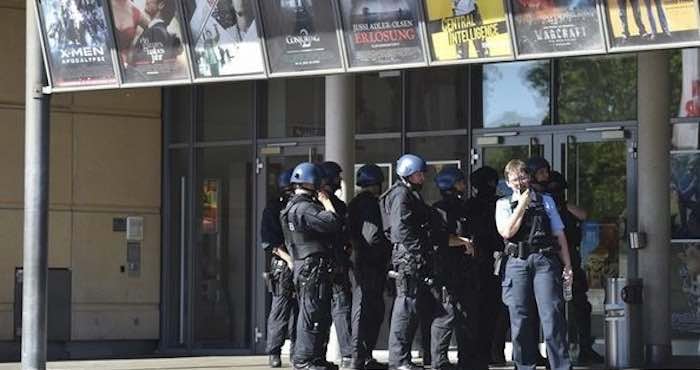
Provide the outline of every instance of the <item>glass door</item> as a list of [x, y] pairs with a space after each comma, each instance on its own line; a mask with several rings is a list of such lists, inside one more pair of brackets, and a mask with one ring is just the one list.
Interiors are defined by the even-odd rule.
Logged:
[[269, 266], [269, 258], [260, 247], [260, 221], [262, 213], [268, 202], [279, 196], [277, 182], [280, 174], [286, 170], [292, 169], [301, 162], [310, 162], [319, 163], [323, 161], [323, 145], [319, 143], [283, 143], [279, 144], [268, 144], [259, 148], [257, 159], [257, 197], [255, 215], [255, 242], [251, 247], [255, 252], [254, 294], [255, 298], [255, 325], [254, 332], [256, 353], [264, 353], [265, 349], [266, 322], [270, 307], [271, 298], [267, 291], [262, 275]]
[[473, 170], [477, 169], [483, 166], [489, 166], [495, 169], [499, 175], [499, 180], [498, 189], [499, 195], [504, 196], [511, 193], [505, 182], [503, 172], [506, 165], [511, 159], [519, 159], [526, 162], [528, 158], [535, 156], [543, 157], [551, 162], [552, 154], [552, 135], [548, 134], [522, 134], [515, 131], [513, 132], [505, 132], [481, 134], [475, 134], [472, 152], [472, 162]]
[[[597, 338], [603, 338], [604, 292], [607, 277], [628, 277], [636, 267], [636, 256], [630, 250], [628, 244], [628, 233], [636, 228], [635, 200], [636, 196], [636, 171], [635, 131], [614, 128], [607, 130], [591, 130], [583, 132], [560, 134], [554, 136], [555, 150], [553, 168], [564, 175], [568, 185], [566, 198], [569, 205], [574, 205], [584, 210], [587, 216], [581, 225], [581, 241], [578, 245], [569, 246], [577, 249], [581, 256], [581, 266], [586, 275], [589, 288], [587, 294], [593, 310], [592, 335]], [[569, 335], [573, 339], [577, 336]]]

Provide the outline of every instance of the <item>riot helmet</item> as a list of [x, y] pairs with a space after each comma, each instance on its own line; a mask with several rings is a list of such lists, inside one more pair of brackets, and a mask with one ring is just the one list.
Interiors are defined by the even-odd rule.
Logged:
[[321, 185], [322, 176], [322, 171], [320, 167], [312, 163], [308, 162], [303, 162], [295, 167], [292, 173], [291, 179], [290, 183], [300, 185], [305, 184], [309, 184], [313, 185], [314, 189], [319, 189]]
[[384, 180], [384, 176], [382, 171], [380, 167], [375, 164], [366, 164], [358, 169], [356, 176], [356, 185], [363, 188], [375, 185], [381, 185]]
[[410, 154], [405, 154], [398, 159], [396, 165], [396, 172], [399, 177], [405, 178], [410, 176], [418, 172], [427, 172], [427, 164], [424, 159], [416, 155]]
[[341, 188], [341, 177], [342, 169], [338, 163], [330, 161], [326, 161], [321, 164], [320, 167], [322, 171], [322, 177], [324, 184], [330, 186], [333, 192]]
[[443, 169], [439, 172], [435, 179], [435, 182], [438, 188], [442, 192], [446, 192], [450, 191], [455, 190], [456, 185], [461, 181], [465, 181], [466, 179], [465, 175], [459, 168], [450, 166]]
[[479, 195], [495, 195], [499, 178], [498, 173], [494, 168], [488, 166], [484, 166], [471, 173], [470, 177], [471, 185], [476, 189]]
[[291, 186], [291, 181], [293, 169], [289, 169], [284, 171], [279, 175], [278, 180], [278, 186], [279, 190], [283, 191], [285, 190]]

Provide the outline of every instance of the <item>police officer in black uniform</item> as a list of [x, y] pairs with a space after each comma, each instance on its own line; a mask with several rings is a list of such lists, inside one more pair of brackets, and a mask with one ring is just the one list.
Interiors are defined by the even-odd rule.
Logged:
[[297, 320], [297, 334], [293, 359], [294, 369], [307, 370], [336, 370], [337, 366], [325, 361], [325, 343], [330, 329], [331, 315], [330, 311], [332, 288], [331, 284], [332, 264], [331, 260], [332, 250], [331, 236], [341, 231], [342, 223], [326, 193], [320, 190], [322, 170], [314, 164], [306, 162], [299, 165], [293, 170], [291, 182], [295, 186], [294, 194], [281, 214], [281, 221], [286, 243], [294, 259], [294, 279], [298, 297], [299, 313]]
[[322, 183], [322, 191], [328, 195], [337, 215], [343, 224], [341, 232], [331, 236], [333, 265], [332, 284], [333, 289], [331, 310], [341, 354], [341, 369], [351, 369], [353, 354], [351, 342], [351, 325], [352, 289], [349, 276], [351, 268], [349, 236], [346, 229], [347, 211], [347, 205], [334, 194], [341, 188], [341, 177], [342, 169], [336, 162], [328, 161], [320, 165], [323, 172]]
[[379, 202], [379, 198], [384, 177], [381, 168], [374, 164], [368, 164], [361, 167], [356, 173], [356, 185], [362, 189], [348, 205], [348, 226], [355, 255], [353, 295], [352, 300], [352, 338], [353, 352], [357, 354], [353, 361], [353, 369], [386, 369], [387, 365], [378, 363], [372, 356], [372, 351], [375, 349], [379, 333], [384, 317], [385, 307], [383, 293], [391, 255], [391, 246], [384, 233]]
[[261, 235], [262, 247], [271, 254], [270, 265], [270, 272], [265, 274], [268, 288], [272, 295], [272, 300], [267, 325], [267, 346], [266, 350], [269, 356], [269, 367], [277, 368], [281, 367], [281, 360], [280, 355], [285, 339], [289, 338], [291, 342], [291, 353], [293, 353], [296, 326], [297, 304], [294, 294], [293, 273], [293, 260], [284, 243], [284, 237], [280, 220], [280, 213], [285, 207], [292, 193], [291, 182], [292, 170], [288, 170], [279, 175], [278, 186], [280, 193], [278, 197], [270, 201], [262, 213], [261, 228]]
[[506, 363], [504, 355], [507, 328], [508, 324], [507, 311], [501, 300], [501, 268], [503, 260], [500, 254], [503, 250], [503, 240], [498, 232], [495, 221], [495, 206], [498, 199], [497, 193], [498, 175], [496, 170], [486, 165], [473, 172], [470, 176], [471, 187], [476, 191], [466, 204], [469, 234], [473, 237], [474, 248], [477, 252], [477, 278], [480, 287], [477, 301], [479, 302], [477, 339], [479, 339], [477, 346], [478, 362], [482, 368], [490, 363], [502, 364]]
[[[466, 178], [463, 172], [455, 167], [446, 167], [436, 176], [435, 182], [443, 198], [434, 204], [444, 226], [444, 236], [440, 237], [433, 257], [435, 282], [432, 288], [436, 301], [431, 333], [432, 369], [453, 369], [448, 358], [448, 351], [453, 332], [456, 338], [458, 347], [458, 369], [487, 369], [488, 365], [478, 367], [476, 347], [477, 307], [475, 300], [478, 288], [476, 278], [476, 262], [473, 258], [474, 250], [468, 234], [468, 217], [465, 200], [466, 186]], [[434, 223], [433, 232], [438, 228]]]
[[396, 169], [399, 178], [390, 189], [380, 197], [380, 205], [385, 233], [393, 246], [392, 263], [396, 278], [397, 295], [393, 307], [389, 337], [389, 368], [399, 370], [414, 370], [419, 368], [411, 361], [411, 347], [420, 317], [424, 318], [424, 322], [430, 322], [430, 307], [432, 298], [429, 288], [431, 284], [431, 275], [429, 259], [431, 250], [430, 233], [431, 212], [419, 193], [425, 180], [426, 162], [416, 155], [406, 154], [398, 159]]
[[581, 223], [588, 217], [584, 209], [567, 203], [565, 193], [568, 186], [566, 181], [562, 174], [556, 171], [552, 171], [546, 189], [554, 199], [565, 226], [565, 233], [570, 246], [570, 250], [574, 281], [572, 288], [575, 328], [577, 332], [579, 351], [577, 363], [581, 364], [600, 363], [605, 359], [592, 349], [593, 341], [591, 335], [591, 317], [592, 307], [587, 297], [588, 285], [586, 274], [582, 267], [582, 262], [580, 248], [582, 237]]

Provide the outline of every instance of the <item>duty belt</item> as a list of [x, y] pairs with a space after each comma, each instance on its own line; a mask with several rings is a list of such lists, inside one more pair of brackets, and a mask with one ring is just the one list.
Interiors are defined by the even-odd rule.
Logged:
[[529, 255], [538, 253], [545, 254], [551, 254], [557, 252], [559, 249], [557, 245], [542, 246], [532, 245], [526, 242], [519, 242], [517, 243], [507, 242], [505, 246], [504, 253], [509, 256], [522, 259], [526, 259]]

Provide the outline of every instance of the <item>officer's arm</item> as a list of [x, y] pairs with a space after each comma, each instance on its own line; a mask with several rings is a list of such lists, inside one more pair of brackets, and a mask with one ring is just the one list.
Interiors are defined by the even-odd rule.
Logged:
[[517, 233], [521, 226], [527, 206], [526, 202], [519, 202], [511, 214], [509, 211], [510, 204], [506, 201], [498, 201], [496, 209], [496, 221], [499, 234], [505, 239], [510, 239]]
[[411, 227], [418, 227], [413, 224], [414, 212], [410, 209], [409, 200], [409, 194], [405, 193], [401, 193], [400, 196], [394, 199], [391, 205], [391, 229], [397, 241], [403, 244], [407, 249], [420, 249], [418, 234]]
[[564, 273], [571, 273], [571, 261], [568, 244], [564, 231], [565, 227], [560, 215], [552, 198], [548, 196], [543, 196], [544, 207], [550, 220], [552, 234], [557, 238], [560, 248], [559, 255], [564, 266]]
[[284, 238], [278, 213], [277, 216], [274, 211], [269, 208], [265, 208], [262, 215], [261, 224], [261, 245], [264, 249], [269, 251], [284, 244]]
[[273, 249], [273, 253], [282, 259], [286, 262], [288, 267], [291, 269], [293, 268], [293, 259], [286, 249], [287, 248], [282, 245], [278, 247]]
[[302, 221], [306, 228], [306, 229], [320, 233], [335, 233], [340, 231], [342, 226], [342, 222], [339, 216], [334, 212], [325, 210], [319, 206], [314, 206], [308, 205], [301, 213]]

